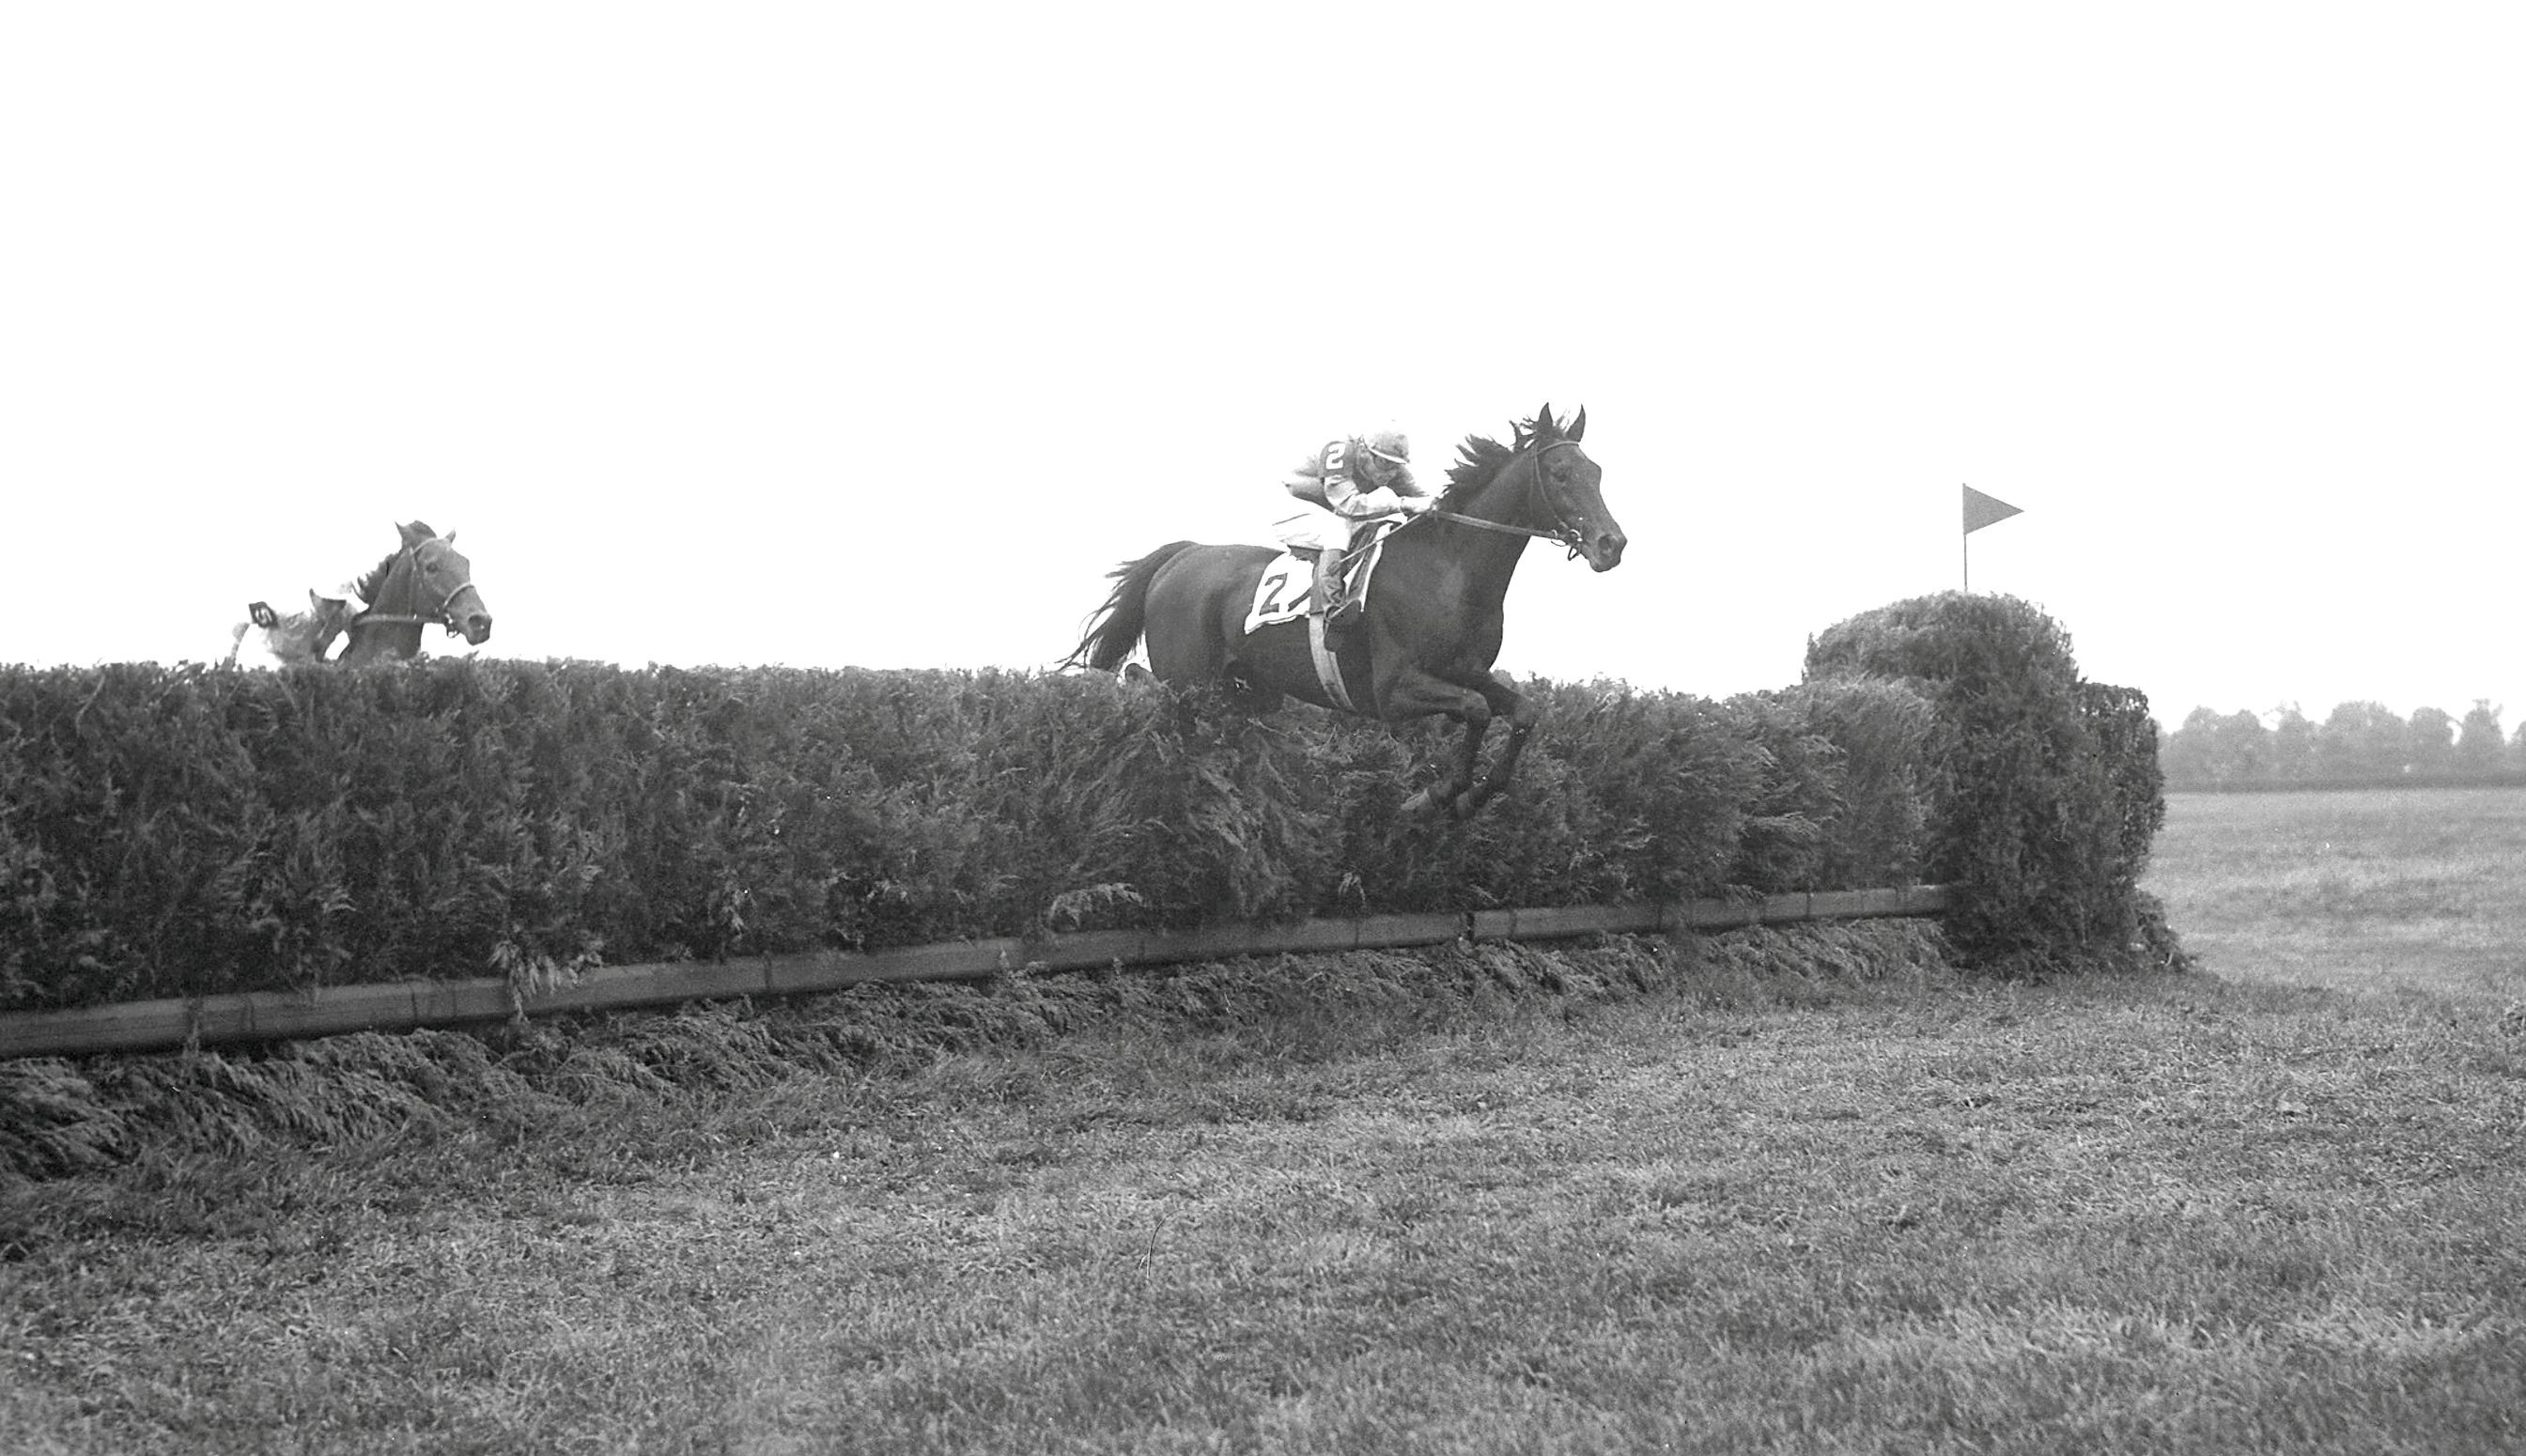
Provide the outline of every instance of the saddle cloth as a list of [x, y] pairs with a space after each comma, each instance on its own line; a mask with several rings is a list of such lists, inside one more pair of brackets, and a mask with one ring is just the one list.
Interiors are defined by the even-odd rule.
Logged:
[[[1311, 598], [1315, 567], [1287, 549], [1265, 566], [1242, 630], [1250, 634], [1264, 627], [1297, 620], [1306, 616]], [[1349, 568], [1356, 584], [1359, 609], [1364, 616], [1368, 609], [1375, 566], [1381, 558], [1386, 531], [1381, 530]]]

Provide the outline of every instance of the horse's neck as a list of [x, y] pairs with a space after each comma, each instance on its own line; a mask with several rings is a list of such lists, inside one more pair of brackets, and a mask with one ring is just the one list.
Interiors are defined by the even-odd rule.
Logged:
[[[1458, 569], [1454, 576], [1463, 593], [1470, 599], [1494, 605], [1501, 602], [1530, 539], [1525, 534], [1488, 530], [1459, 525], [1448, 534], [1454, 538], [1445, 542], [1446, 554]], [[1507, 477], [1518, 467], [1513, 463], [1466, 501], [1446, 507], [1451, 512], [1502, 526], [1528, 526], [1530, 487], [1521, 487]]]
[[[355, 617], [348, 628], [350, 640], [339, 661], [350, 666], [385, 659], [409, 659], [419, 655], [422, 639], [421, 625], [416, 622], [365, 622]], [[416, 614], [415, 572], [409, 552], [399, 555], [376, 587], [366, 614], [408, 617]]]
[[392, 558], [382, 577], [378, 578], [369, 596], [369, 610], [378, 613], [411, 615], [414, 609], [416, 571], [411, 553], [405, 551]]

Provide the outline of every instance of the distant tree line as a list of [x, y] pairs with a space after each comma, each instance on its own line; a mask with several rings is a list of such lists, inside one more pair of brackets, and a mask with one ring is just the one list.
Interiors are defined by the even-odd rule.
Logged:
[[2160, 763], [2168, 788], [2239, 788], [2364, 784], [2526, 781], [2526, 724], [2512, 736], [2502, 736], [2500, 708], [2479, 698], [2461, 721], [2435, 707], [2420, 707], [2407, 722], [2381, 704], [2365, 701], [2340, 704], [2321, 724], [2310, 720], [2293, 703], [2264, 716], [2247, 710], [2224, 715], [2198, 707], [2161, 744]]

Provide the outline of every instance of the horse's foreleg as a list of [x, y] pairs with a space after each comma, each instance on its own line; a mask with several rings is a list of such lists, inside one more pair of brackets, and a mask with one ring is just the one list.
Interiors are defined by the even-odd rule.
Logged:
[[1420, 790], [1402, 805], [1404, 813], [1417, 814], [1441, 806], [1460, 819], [1473, 808], [1463, 802], [1476, 784], [1482, 745], [1493, 716], [1490, 704], [1483, 696], [1433, 680], [1433, 687], [1448, 689], [1446, 697], [1420, 709], [1422, 716], [1442, 714], [1460, 721], [1464, 730], [1448, 781]]
[[1493, 714], [1506, 714], [1509, 724], [1508, 737], [1489, 774], [1466, 790], [1453, 806], [1458, 818], [1469, 817], [1508, 784], [1528, 736], [1541, 719], [1541, 710], [1515, 690], [1504, 675], [1494, 674], [1483, 691], [1487, 702]]
[[1449, 781], [1438, 796], [1438, 801], [1446, 805], [1455, 818], [1462, 819], [1470, 815], [1481, 801], [1475, 797], [1483, 743], [1490, 726], [1491, 716], [1487, 704], [1481, 713], [1467, 713], [1457, 766]]

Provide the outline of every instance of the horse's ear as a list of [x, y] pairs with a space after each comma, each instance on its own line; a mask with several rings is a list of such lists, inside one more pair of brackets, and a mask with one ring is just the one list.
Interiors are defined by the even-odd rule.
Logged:
[[446, 544], [453, 545], [456, 539], [456, 531], [450, 530], [440, 537]]
[[1585, 434], [1587, 412], [1583, 405], [1574, 417], [1566, 433], [1566, 437], [1574, 442], [1580, 440]]

